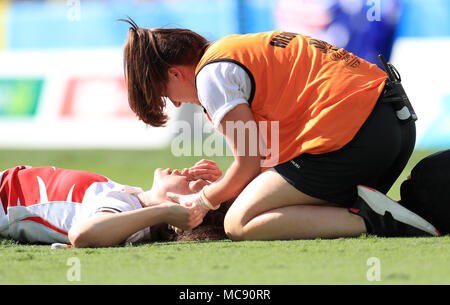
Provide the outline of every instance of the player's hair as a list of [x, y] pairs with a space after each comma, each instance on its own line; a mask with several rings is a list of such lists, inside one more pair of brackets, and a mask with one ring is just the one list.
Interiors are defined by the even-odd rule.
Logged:
[[212, 210], [207, 213], [203, 219], [202, 223], [197, 227], [191, 231], [183, 231], [178, 234], [168, 225], [161, 226], [157, 228], [157, 232], [152, 233], [152, 241], [193, 241], [216, 240], [222, 240], [227, 238], [224, 228], [224, 219], [227, 212], [233, 201], [229, 201], [221, 204], [218, 210]]
[[130, 107], [140, 120], [151, 126], [164, 126], [169, 118], [165, 112], [166, 100], [163, 95], [168, 81], [168, 69], [173, 66], [178, 65], [191, 65], [195, 64], [200, 60], [202, 53], [208, 42], [204, 37], [188, 29], [174, 28], [151, 28], [153, 29], [140, 28], [129, 16], [128, 19], [120, 19], [117, 21], [123, 21], [130, 24], [127, 39], [124, 46], [124, 72], [128, 90], [128, 100]]
[[232, 203], [232, 201], [222, 203], [219, 209], [209, 211], [205, 216], [202, 223], [197, 227], [191, 231], [184, 231], [181, 233], [173, 236], [173, 240], [180, 241], [191, 241], [214, 240], [221, 240], [227, 238], [224, 228], [224, 219], [227, 212]]

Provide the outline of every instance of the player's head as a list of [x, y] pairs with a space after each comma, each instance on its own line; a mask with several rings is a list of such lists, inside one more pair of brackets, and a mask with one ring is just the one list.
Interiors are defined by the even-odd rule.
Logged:
[[221, 204], [217, 210], [210, 210], [205, 216], [201, 224], [197, 227], [190, 231], [182, 231], [177, 233], [174, 231], [172, 226], [165, 224], [159, 224], [155, 226], [152, 226], [151, 232], [152, 236], [152, 241], [190, 241], [213, 240], [221, 240], [227, 238], [223, 225], [225, 216], [233, 201], [228, 201]]
[[[168, 84], [174, 84], [178, 77], [184, 73], [177, 71], [177, 67], [196, 65], [200, 58], [203, 50], [208, 43], [206, 39], [200, 35], [189, 30], [176, 28], [170, 29], [155, 28], [151, 29], [141, 28], [130, 18], [120, 20], [130, 24], [128, 35], [124, 48], [124, 71], [128, 89], [128, 98], [130, 107], [143, 122], [156, 127], [163, 126], [169, 118], [165, 112], [166, 98], [168, 96], [177, 107], [181, 104], [180, 95], [192, 95], [192, 87], [189, 92], [178, 91], [186, 86], [178, 84], [176, 92], [172, 92], [174, 87]], [[188, 84], [184, 82], [180, 84]]]
[[[190, 232], [185, 231], [180, 234], [175, 233], [170, 226], [164, 223], [152, 226], [151, 230], [152, 234], [151, 241], [158, 241], [193, 240], [218, 240], [226, 238], [223, 226], [223, 219], [231, 203], [223, 203], [218, 210], [209, 211], [205, 217], [201, 225]], [[168, 200], [166, 193], [171, 192], [186, 195], [196, 193], [200, 191], [203, 187], [211, 183], [202, 179], [190, 180], [186, 175], [182, 175], [179, 170], [173, 170], [169, 168], [164, 169], [159, 168], [154, 171], [154, 177], [152, 191], [154, 196], [162, 200]]]
[[224, 228], [224, 219], [227, 212], [233, 201], [229, 201], [221, 204], [218, 210], [210, 210], [205, 216], [202, 223], [191, 231], [183, 231], [180, 233], [171, 235], [171, 240], [182, 241], [189, 241], [212, 240], [221, 240], [227, 238]]
[[159, 168], [154, 171], [154, 177], [152, 190], [157, 197], [167, 200], [166, 193], [169, 192], [185, 195], [191, 194], [199, 192], [202, 188], [211, 183], [202, 179], [190, 180], [186, 175], [182, 175], [179, 170], [173, 170], [169, 168], [164, 169]]

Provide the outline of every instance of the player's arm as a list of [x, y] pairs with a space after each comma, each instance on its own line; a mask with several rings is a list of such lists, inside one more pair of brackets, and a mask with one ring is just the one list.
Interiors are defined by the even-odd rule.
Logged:
[[195, 207], [185, 207], [172, 203], [168, 202], [136, 210], [119, 213], [109, 212], [98, 212], [91, 218], [74, 225], [68, 232], [68, 236], [71, 243], [74, 247], [82, 248], [87, 247], [105, 247], [118, 245], [124, 241], [133, 234], [147, 227], [162, 223], [167, 223], [188, 230], [200, 224], [201, 220], [200, 214]]

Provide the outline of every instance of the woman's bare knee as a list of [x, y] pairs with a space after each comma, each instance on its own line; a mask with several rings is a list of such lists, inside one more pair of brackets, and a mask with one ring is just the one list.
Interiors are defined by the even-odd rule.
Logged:
[[229, 239], [235, 241], [239, 241], [243, 240], [243, 228], [239, 221], [238, 221], [237, 217], [239, 216], [234, 213], [230, 213], [230, 211], [227, 211], [229, 212], [225, 215], [224, 224], [224, 229], [226, 234]]
[[[252, 180], [236, 199], [226, 214], [224, 221], [224, 228], [228, 238], [232, 240], [244, 240], [263, 239], [264, 235], [258, 234], [261, 228], [260, 224], [257, 230], [255, 226], [247, 226], [256, 217], [270, 211], [287, 206], [298, 205], [318, 205], [325, 204], [325, 201], [311, 197], [298, 191], [276, 172], [272, 170], [268, 170]], [[263, 229], [265, 225], [261, 223]]]

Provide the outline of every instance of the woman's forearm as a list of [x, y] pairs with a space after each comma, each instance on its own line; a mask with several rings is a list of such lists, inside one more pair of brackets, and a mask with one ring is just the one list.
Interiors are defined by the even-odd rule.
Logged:
[[258, 157], [247, 157], [240, 159], [235, 159], [234, 161], [222, 177], [217, 181], [209, 186], [205, 190], [205, 195], [210, 202], [215, 206], [220, 205], [221, 203], [231, 199], [237, 197], [247, 184], [255, 178], [259, 174], [261, 169], [260, 165], [261, 159]]
[[219, 180], [207, 187], [204, 192], [205, 197], [215, 206], [238, 196], [248, 183], [254, 179], [261, 171], [260, 143], [258, 128], [251, 128], [252, 126], [257, 127], [255, 119], [249, 105], [245, 104], [240, 104], [227, 113], [222, 120], [220, 124], [220, 129], [234, 156], [234, 161], [223, 176]]

